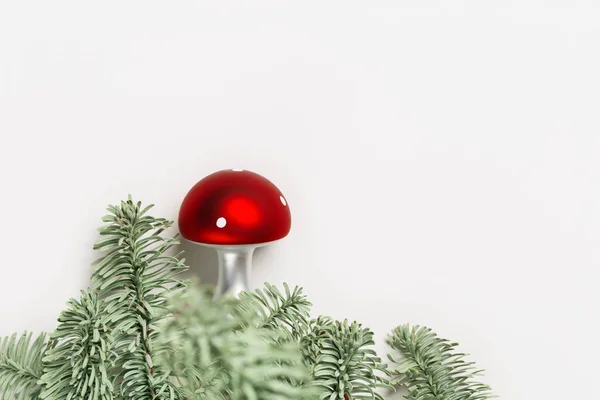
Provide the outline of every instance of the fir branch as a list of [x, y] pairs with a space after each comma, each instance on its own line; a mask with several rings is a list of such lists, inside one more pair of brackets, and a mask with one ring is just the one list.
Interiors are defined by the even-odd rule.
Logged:
[[[456, 343], [452, 343], [439, 337], [427, 327], [403, 325], [394, 329], [388, 341], [392, 348], [396, 350], [403, 358], [399, 365], [394, 372], [399, 375], [394, 383], [404, 386], [408, 389], [407, 399], [412, 400], [440, 400], [444, 399], [461, 400], [485, 400], [493, 397], [489, 387], [473, 379], [482, 371], [475, 370], [474, 363], [464, 361], [465, 354], [455, 352]], [[389, 356], [390, 360], [395, 361], [394, 356]]]
[[23, 400], [36, 399], [41, 390], [42, 386], [38, 384], [38, 380], [42, 376], [43, 370], [42, 359], [47, 348], [46, 334], [42, 333], [31, 344], [32, 334], [25, 332], [17, 339], [17, 334], [0, 339], [0, 399]]
[[253, 399], [276, 400], [290, 399], [288, 400], [314, 399], [317, 393], [311, 385], [309, 369], [302, 362], [302, 357], [298, 343], [282, 342], [275, 331], [268, 329], [249, 329], [244, 331], [235, 332], [229, 339], [221, 355], [226, 369], [230, 377], [229, 395], [231, 400], [249, 400]]
[[382, 396], [375, 391], [379, 388], [384, 387], [391, 388], [386, 380], [381, 374], [388, 374], [387, 368], [371, 347], [374, 343], [372, 331], [355, 322], [350, 324], [346, 321], [332, 321], [327, 318], [321, 318], [313, 322], [313, 327], [310, 335], [306, 337], [303, 343], [305, 357], [309, 362], [314, 361], [313, 372], [316, 385], [322, 390], [321, 399], [340, 399], [344, 400], [357, 399], [372, 399], [383, 400]]
[[324, 340], [328, 338], [328, 331], [335, 323], [335, 321], [328, 317], [324, 316], [320, 316], [312, 321], [310, 321], [309, 330], [301, 339], [301, 349], [305, 363], [307, 363], [311, 368], [315, 366], [320, 355]]
[[170, 368], [176, 379], [184, 399], [226, 399], [225, 395], [228, 383], [227, 373], [220, 362], [219, 357], [225, 338], [235, 329], [242, 329], [235, 318], [230, 318], [223, 303], [221, 308], [213, 304], [205, 290], [190, 288], [183, 293], [172, 297], [170, 303], [173, 318], [165, 321], [160, 325], [162, 350], [164, 351], [160, 354], [162, 363]]
[[116, 385], [124, 398], [141, 400], [150, 399], [175, 399], [176, 392], [167, 375], [155, 361], [155, 348], [153, 343], [157, 335], [156, 324], [162, 319], [168, 317], [166, 310], [166, 294], [184, 287], [185, 283], [177, 279], [177, 275], [186, 269], [184, 261], [179, 259], [180, 255], [170, 256], [166, 254], [177, 242], [176, 237], [164, 237], [163, 232], [171, 226], [172, 222], [165, 219], [151, 217], [146, 213], [152, 206], [142, 208], [140, 203], [134, 203], [131, 198], [117, 206], [109, 206], [110, 214], [102, 219], [108, 224], [100, 229], [101, 238], [93, 248], [107, 253], [94, 263], [95, 269], [92, 279], [95, 286], [101, 295], [111, 307], [111, 320], [118, 321], [119, 325], [115, 328], [119, 333], [115, 339], [115, 351], [119, 355], [114, 372], [118, 374]]
[[257, 314], [245, 312], [253, 307], [244, 304], [244, 299], [240, 302], [213, 302], [203, 289], [191, 289], [182, 294], [173, 298], [171, 302], [174, 318], [165, 321], [161, 329], [166, 351], [162, 353], [164, 361], [173, 371], [181, 385], [183, 397], [187, 399], [276, 400], [314, 398], [315, 393], [310, 387], [301, 387], [301, 382], [309, 382], [309, 371], [302, 362], [298, 345], [288, 341], [281, 341], [281, 331], [263, 328], [255, 328], [254, 321], [250, 322]]
[[284, 294], [278, 288], [265, 282], [265, 287], [254, 292], [240, 292], [241, 306], [249, 306], [255, 309], [260, 315], [258, 327], [264, 328], [279, 329], [287, 334], [297, 342], [307, 333], [309, 328], [310, 310], [312, 304], [307, 300], [300, 287], [296, 286], [292, 291], [286, 283], [283, 284]]
[[83, 291], [79, 300], [71, 299], [68, 303], [68, 309], [62, 312], [58, 320], [60, 324], [51, 336], [53, 347], [49, 349], [43, 359], [44, 367], [44, 373], [40, 381], [45, 386], [39, 399], [91, 399], [110, 400], [114, 399], [113, 384], [108, 377], [108, 372], [114, 360], [115, 356], [111, 349], [113, 343], [113, 339], [110, 333], [110, 322], [103, 303], [92, 290]]

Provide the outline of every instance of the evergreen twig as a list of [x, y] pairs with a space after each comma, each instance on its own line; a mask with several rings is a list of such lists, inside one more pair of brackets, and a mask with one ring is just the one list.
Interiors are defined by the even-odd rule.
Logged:
[[302, 288], [296, 286], [292, 291], [286, 282], [283, 285], [283, 293], [275, 286], [265, 282], [264, 288], [258, 289], [254, 292], [247, 291], [240, 294], [241, 302], [241, 306], [249, 306], [259, 314], [258, 327], [274, 329], [278, 329], [290, 336], [290, 338], [298, 342], [308, 332], [309, 326], [311, 304], [302, 292]]
[[388, 374], [387, 367], [376, 354], [372, 347], [374, 343], [372, 331], [356, 322], [350, 323], [346, 320], [342, 322], [322, 317], [312, 322], [312, 331], [303, 342], [305, 360], [313, 364], [313, 372], [316, 382], [322, 393], [321, 398], [346, 400], [353, 399], [372, 399], [383, 400], [382, 396], [376, 391], [380, 388], [392, 388], [384, 376]]
[[315, 392], [309, 385], [310, 379], [309, 372], [303, 362], [298, 344], [281, 339], [281, 330], [255, 326], [248, 321], [257, 318], [252, 306], [246, 303], [249, 298], [243, 295], [240, 302], [213, 302], [203, 289], [190, 289], [183, 294], [175, 297], [171, 301], [174, 318], [165, 321], [162, 327], [162, 338], [165, 342], [164, 363], [170, 367], [182, 385], [182, 392], [186, 399], [277, 400], [292, 400], [315, 398]]
[[80, 300], [71, 299], [68, 303], [68, 309], [62, 312], [58, 320], [60, 324], [51, 336], [53, 347], [47, 351], [46, 355], [43, 359], [44, 367], [44, 373], [40, 381], [44, 388], [39, 399], [55, 400], [62, 399], [87, 399], [112, 400], [114, 396], [113, 384], [109, 377], [109, 370], [115, 360], [115, 355], [112, 350], [113, 340], [110, 331], [111, 322], [106, 318], [110, 315], [104, 308], [104, 304], [92, 290], [82, 291]]
[[398, 376], [393, 383], [407, 387], [409, 400], [443, 400], [447, 399], [458, 400], [485, 400], [493, 397], [488, 386], [478, 382], [474, 379], [481, 371], [476, 369], [473, 362], [464, 361], [465, 354], [455, 352], [456, 343], [440, 338], [429, 328], [417, 326], [411, 326], [407, 324], [394, 329], [388, 341], [392, 348], [396, 350], [403, 359], [396, 361], [395, 356], [389, 356], [390, 361], [401, 362], [394, 371]]
[[124, 398], [132, 400], [161, 399], [176, 399], [176, 389], [170, 381], [167, 373], [156, 364], [154, 342], [157, 335], [156, 324], [168, 315], [165, 310], [167, 293], [186, 286], [176, 276], [186, 268], [184, 261], [177, 256], [168, 256], [167, 253], [177, 242], [176, 238], [163, 236], [164, 231], [170, 227], [172, 222], [165, 219], [151, 217], [146, 213], [152, 206], [142, 208], [140, 202], [136, 203], [130, 198], [126, 201], [121, 202], [120, 206], [111, 206], [107, 209], [111, 213], [102, 219], [108, 224], [100, 229], [101, 238], [93, 248], [107, 253], [94, 263], [93, 282], [100, 294], [111, 307], [111, 320], [119, 323], [114, 346], [118, 356], [116, 367], [113, 372], [117, 374], [116, 384], [117, 388]]
[[42, 375], [43, 371], [42, 359], [47, 349], [46, 334], [42, 333], [31, 343], [32, 333], [25, 332], [19, 336], [16, 333], [8, 337], [0, 338], [0, 399], [11, 400], [23, 400], [36, 399], [42, 387], [37, 382]]

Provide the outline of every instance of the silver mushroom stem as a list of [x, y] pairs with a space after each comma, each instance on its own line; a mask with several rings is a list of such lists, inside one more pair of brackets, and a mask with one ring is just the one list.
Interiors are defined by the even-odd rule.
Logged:
[[252, 257], [256, 246], [220, 246], [215, 248], [218, 255], [218, 268], [219, 268], [217, 284], [214, 295], [215, 300], [224, 296], [231, 296], [238, 297], [239, 293], [249, 289], [249, 276], [251, 271]]

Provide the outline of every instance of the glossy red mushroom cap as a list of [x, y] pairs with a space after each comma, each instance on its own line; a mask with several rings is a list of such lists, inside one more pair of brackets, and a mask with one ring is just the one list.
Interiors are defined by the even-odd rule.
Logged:
[[259, 174], [243, 170], [222, 170], [214, 173], [204, 178], [194, 185], [184, 198], [179, 214], [179, 229], [183, 237], [197, 243], [217, 245], [236, 245], [259, 244], [282, 239], [289, 233], [291, 226], [291, 215], [286, 199], [274, 184]]

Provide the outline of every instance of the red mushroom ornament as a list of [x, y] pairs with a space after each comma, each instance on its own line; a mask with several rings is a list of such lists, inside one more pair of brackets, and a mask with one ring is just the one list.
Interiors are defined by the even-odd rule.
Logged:
[[283, 238], [289, 233], [291, 226], [291, 216], [288, 204], [282, 193], [272, 182], [260, 175], [247, 170], [222, 170], [205, 177], [193, 186], [184, 198], [180, 209], [178, 221], [180, 232], [185, 239], [198, 244], [214, 248], [218, 252], [219, 272], [215, 298], [227, 295], [237, 296], [240, 291], [248, 290], [248, 276], [250, 272], [253, 252], [258, 247], [264, 246]]

